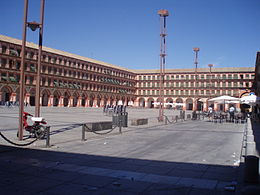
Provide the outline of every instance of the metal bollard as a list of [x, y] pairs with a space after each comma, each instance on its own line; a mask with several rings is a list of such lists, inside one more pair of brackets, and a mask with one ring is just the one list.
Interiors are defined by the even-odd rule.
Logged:
[[120, 114], [118, 115], [119, 121], [119, 132], [121, 135], [122, 131], [122, 115]]
[[85, 130], [86, 132], [85, 124], [83, 124], [82, 127], [82, 137], [81, 141], [86, 141], [85, 136]]
[[46, 147], [50, 147], [50, 126], [47, 126], [46, 129]]

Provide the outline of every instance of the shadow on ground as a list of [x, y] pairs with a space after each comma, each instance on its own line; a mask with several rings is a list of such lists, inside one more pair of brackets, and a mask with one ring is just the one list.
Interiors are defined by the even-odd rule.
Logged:
[[233, 187], [224, 188], [236, 182], [238, 178], [239, 167], [179, 162], [171, 162], [114, 157], [83, 154], [70, 153], [22, 148], [0, 145], [0, 183], [1, 191], [5, 194], [102, 194], [198, 194], [234, 194]]

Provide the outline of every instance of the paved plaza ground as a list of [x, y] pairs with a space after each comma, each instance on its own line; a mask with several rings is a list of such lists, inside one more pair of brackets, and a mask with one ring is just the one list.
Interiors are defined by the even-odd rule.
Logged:
[[[40, 140], [25, 148], [15, 147], [0, 138], [0, 181], [1, 191], [6, 194], [130, 194], [234, 194], [239, 191], [239, 185], [241, 178], [240, 160], [243, 135], [245, 124], [223, 123], [211, 123], [207, 119], [196, 121], [188, 120], [166, 125], [157, 121], [158, 109], [128, 109], [129, 126], [122, 129], [122, 135], [117, 128], [109, 134], [99, 135], [88, 132], [86, 135], [87, 141], [81, 141], [82, 122], [111, 121], [111, 117], [103, 114], [102, 108], [42, 108], [41, 113], [51, 127], [51, 147], [45, 148], [45, 140]], [[19, 142], [16, 137], [18, 122], [18, 108], [0, 108], [0, 129], [3, 134], [14, 142], [21, 143], [29, 142], [29, 139]], [[148, 118], [148, 125], [131, 126], [130, 120], [136, 118]], [[165, 114], [171, 118], [179, 114], [180, 111], [166, 110]], [[34, 107], [26, 107], [26, 111], [34, 113]], [[237, 186], [237, 190], [233, 192], [233, 186]]]

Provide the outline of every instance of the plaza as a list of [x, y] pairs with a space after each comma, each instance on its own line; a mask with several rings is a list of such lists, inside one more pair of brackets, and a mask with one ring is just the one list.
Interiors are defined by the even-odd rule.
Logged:
[[[98, 135], [88, 132], [86, 136], [87, 141], [81, 141], [81, 124], [86, 122], [111, 121], [113, 117], [104, 115], [102, 108], [42, 108], [42, 113], [51, 127], [51, 147], [46, 148], [44, 140], [39, 140], [24, 149], [13, 147], [4, 140], [0, 139], [1, 149], [1, 180], [2, 189], [6, 192], [20, 194], [69, 194], [77, 192], [77, 194], [166, 194], [207, 194], [211, 193], [218, 194], [234, 194], [233, 190], [229, 191], [234, 185], [238, 193], [241, 180], [241, 151], [245, 124], [225, 123], [211, 123], [207, 119], [195, 121], [189, 120], [176, 122], [168, 125], [156, 122], [158, 115], [158, 109], [145, 109], [127, 108], [129, 124], [127, 128], [122, 128], [122, 135], [116, 127], [111, 133], [104, 135]], [[5, 136], [21, 144], [16, 137], [18, 118], [18, 108], [0, 108], [1, 131]], [[131, 126], [131, 119], [148, 117], [148, 125]], [[179, 111], [166, 110], [165, 114], [169, 117], [179, 115]], [[26, 107], [25, 111], [33, 113], [33, 107]], [[36, 185], [31, 185], [32, 181]]]

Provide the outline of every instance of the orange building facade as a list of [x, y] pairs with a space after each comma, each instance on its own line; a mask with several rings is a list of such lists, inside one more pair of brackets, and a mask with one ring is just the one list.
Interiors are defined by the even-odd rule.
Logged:
[[[151, 108], [156, 107], [154, 103], [159, 101], [159, 77], [159, 70], [132, 70], [62, 51], [50, 48], [43, 47], [42, 58], [41, 79], [40, 102], [41, 106], [60, 107], [101, 107], [107, 104], [113, 105], [117, 105], [119, 101], [128, 106]], [[195, 110], [195, 102], [197, 102], [197, 109], [206, 110], [209, 105], [208, 99], [222, 95], [229, 95], [238, 97], [247, 90], [251, 88], [255, 73], [255, 68], [242, 67], [238, 68], [215, 68], [213, 67], [210, 72], [208, 68], [199, 68], [195, 76], [195, 69], [168, 69], [165, 71], [164, 84], [164, 102], [169, 103], [183, 103], [183, 110]], [[0, 35], [0, 97], [1, 105], [11, 102], [13, 106], [19, 102], [19, 88], [21, 57], [21, 41], [7, 36]], [[38, 46], [32, 43], [27, 43], [25, 70], [25, 103], [34, 106], [35, 104], [35, 94], [36, 74]], [[223, 109], [218, 105], [214, 105], [215, 110]]]
[[[209, 106], [214, 106], [214, 110], [224, 110], [223, 104], [211, 104], [208, 100], [212, 98], [224, 95], [239, 97], [245, 92], [251, 89], [255, 74], [255, 68], [247, 67], [230, 67], [226, 68], [204, 68], [198, 68], [196, 75], [194, 69], [169, 69], [165, 70], [164, 83], [164, 103], [179, 103], [183, 104], [182, 109], [187, 110], [207, 110]], [[154, 103], [156, 102], [160, 102], [160, 79], [159, 70], [138, 70], [137, 72], [137, 106], [151, 108], [156, 107]], [[239, 109], [239, 103], [233, 103]]]

